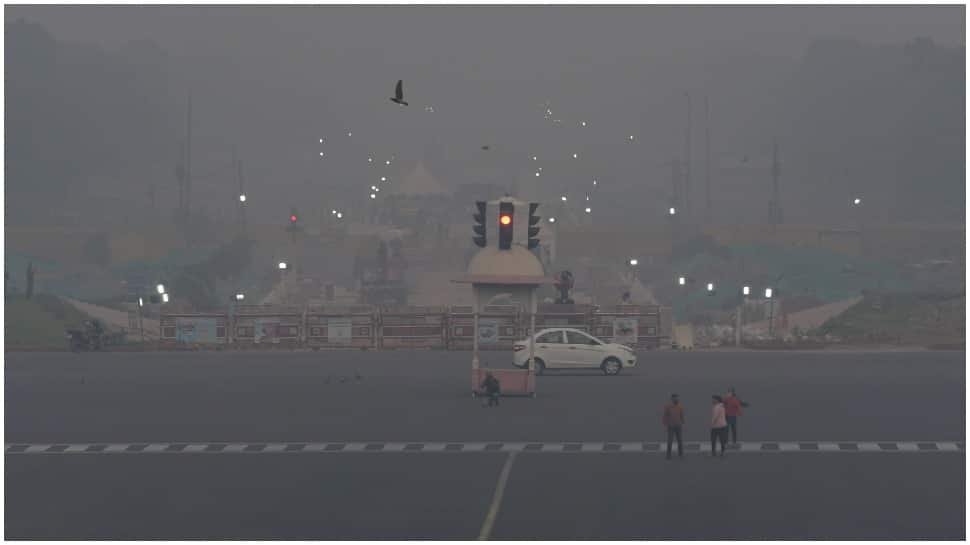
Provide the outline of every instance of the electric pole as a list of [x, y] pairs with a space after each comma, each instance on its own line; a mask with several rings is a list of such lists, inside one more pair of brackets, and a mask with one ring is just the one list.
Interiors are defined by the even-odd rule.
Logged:
[[780, 176], [780, 163], [778, 159], [778, 143], [776, 138], [773, 142], [772, 165], [771, 171], [772, 181], [772, 196], [769, 205], [769, 220], [774, 231], [777, 227], [777, 225], [783, 223], [783, 215], [780, 202], [780, 194], [779, 190]]
[[685, 190], [685, 196], [684, 201], [685, 213], [690, 214], [692, 209], [690, 184], [691, 180], [691, 98], [689, 92], [685, 92], [687, 105], [686, 116], [685, 154], [685, 168], [684, 172]]
[[186, 127], [187, 136], [186, 139], [186, 154], [185, 193], [184, 213], [187, 218], [191, 210], [191, 199], [192, 177], [191, 163], [192, 143], [192, 97], [191, 90], [189, 90], [188, 97]]
[[711, 191], [710, 168], [710, 132], [709, 109], [709, 98], [705, 95], [705, 179], [706, 193], [705, 197], [706, 219], [707, 224], [711, 225]]

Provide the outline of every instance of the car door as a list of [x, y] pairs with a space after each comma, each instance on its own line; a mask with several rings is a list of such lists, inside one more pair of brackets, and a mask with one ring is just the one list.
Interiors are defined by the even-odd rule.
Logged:
[[565, 350], [564, 338], [562, 330], [552, 330], [539, 334], [536, 338], [536, 356], [544, 361], [547, 368], [560, 367], [566, 365], [564, 361], [566, 357]]
[[581, 367], [599, 367], [604, 358], [601, 347], [601, 343], [592, 337], [579, 331], [571, 330], [566, 330], [566, 346], [569, 357], [572, 362], [570, 366]]

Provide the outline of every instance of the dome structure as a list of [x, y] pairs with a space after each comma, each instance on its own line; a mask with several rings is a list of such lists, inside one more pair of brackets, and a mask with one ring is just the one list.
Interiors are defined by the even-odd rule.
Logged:
[[486, 247], [479, 251], [471, 260], [467, 270], [467, 276], [508, 276], [543, 277], [545, 273], [542, 264], [534, 254], [520, 245], [515, 244], [508, 250], [501, 250], [493, 246]]

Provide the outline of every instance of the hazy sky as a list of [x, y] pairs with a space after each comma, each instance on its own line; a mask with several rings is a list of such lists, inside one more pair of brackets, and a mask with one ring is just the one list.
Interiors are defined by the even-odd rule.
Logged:
[[[41, 23], [59, 40], [102, 44], [111, 50], [129, 40], [151, 39], [167, 50], [193, 87], [198, 127], [195, 136], [198, 173], [221, 169], [234, 145], [247, 161], [247, 177], [280, 209], [306, 198], [306, 186], [325, 172], [342, 179], [369, 176], [358, 164], [370, 152], [418, 159], [433, 144], [471, 167], [480, 166], [479, 145], [492, 144], [496, 156], [503, 152], [524, 157], [543, 129], [539, 103], [550, 98], [559, 116], [596, 120], [592, 138], [603, 142], [635, 132], [642, 147], [635, 156], [656, 163], [682, 150], [683, 89], [695, 92], [695, 146], [701, 143], [702, 96], [710, 93], [715, 116], [715, 153], [767, 153], [770, 137], [765, 135], [758, 150], [732, 144], [731, 137], [751, 128], [750, 118], [762, 105], [750, 100], [751, 90], [776, 67], [797, 62], [815, 38], [848, 37], [870, 44], [902, 44], [920, 35], [948, 45], [964, 44], [964, 6], [773, 7], [685, 6], [454, 6], [290, 6], [6, 6], [6, 21], [22, 18]], [[356, 131], [357, 144], [333, 149], [340, 157], [329, 164], [318, 161], [315, 145], [318, 136], [334, 139], [348, 130]], [[225, 201], [225, 187], [200, 175], [196, 190], [200, 200]], [[411, 109], [396, 109], [387, 100], [397, 79], [404, 78]], [[633, 178], [632, 163], [611, 165], [614, 171], [598, 173], [605, 179]], [[163, 152], [156, 176], [168, 180], [175, 155], [174, 149]], [[635, 175], [655, 177], [658, 188], [668, 186], [664, 170], [641, 171]], [[521, 175], [528, 164], [501, 165], [510, 176]], [[735, 59], [759, 59], [749, 74]], [[426, 105], [433, 105], [437, 113], [425, 116]], [[329, 199], [361, 197], [325, 195]]]

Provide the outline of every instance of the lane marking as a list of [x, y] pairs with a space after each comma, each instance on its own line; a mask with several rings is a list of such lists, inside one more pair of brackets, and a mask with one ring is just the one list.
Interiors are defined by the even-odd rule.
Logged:
[[[364, 454], [395, 453], [510, 453], [553, 454], [588, 453], [657, 453], [665, 451], [666, 444], [659, 442], [384, 442], [373, 441], [369, 442], [307, 442], [275, 443], [203, 442], [185, 443], [5, 443], [5, 455], [85, 455], [150, 454], [163, 455], [186, 454], [204, 455], [223, 454], [353, 453]], [[735, 453], [777, 454], [782, 453], [825, 453], [840, 454], [863, 453], [964, 453], [965, 442], [949, 441], [855, 442], [851, 441], [831, 442], [806, 441], [798, 442], [767, 442], [746, 442], [728, 445], [728, 451]], [[709, 442], [684, 442], [684, 450], [689, 453], [707, 453]]]
[[488, 540], [501, 505], [511, 468], [518, 453], [516, 450], [509, 453], [501, 471], [492, 501], [477, 540]]

